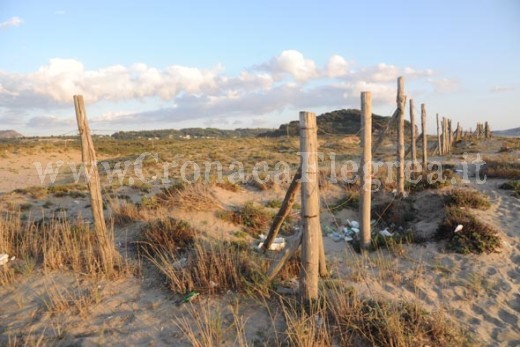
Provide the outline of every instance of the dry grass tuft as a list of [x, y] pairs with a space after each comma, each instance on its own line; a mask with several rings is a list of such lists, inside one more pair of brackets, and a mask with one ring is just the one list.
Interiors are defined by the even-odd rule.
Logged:
[[193, 245], [196, 235], [201, 233], [190, 226], [187, 222], [169, 217], [165, 219], [155, 220], [148, 223], [142, 231], [142, 245], [150, 251], [159, 247], [173, 254], [177, 253], [182, 250]]
[[451, 206], [464, 207], [468, 207], [476, 209], [485, 210], [489, 209], [492, 206], [487, 196], [477, 191], [473, 190], [469, 190], [457, 189], [458, 190], [453, 190], [446, 196], [445, 201], [446, 205]]
[[482, 172], [489, 177], [516, 179], [520, 176], [520, 163], [517, 159], [512, 156], [505, 155], [501, 158], [497, 159], [485, 159], [485, 164], [484, 168]]
[[267, 262], [254, 253], [248, 247], [238, 247], [232, 244], [222, 242], [211, 244], [196, 241], [193, 247], [181, 256], [176, 252], [160, 246], [155, 247], [146, 252], [147, 258], [166, 276], [171, 290], [176, 293], [183, 294], [193, 291], [204, 293], [224, 293], [228, 290], [238, 291], [251, 289], [260, 292], [265, 292], [266, 288], [264, 279], [267, 268]]
[[243, 206], [231, 211], [227, 210], [223, 211], [218, 211], [217, 216], [222, 219], [238, 225], [243, 225], [246, 231], [254, 236], [256, 236], [263, 232], [267, 231], [274, 216], [273, 212], [269, 211], [262, 207], [256, 205], [252, 202], [248, 202]]
[[14, 256], [18, 259], [34, 259], [46, 269], [54, 270], [68, 268], [78, 273], [111, 278], [115, 277], [128, 270], [128, 266], [114, 247], [113, 230], [106, 235], [98, 235], [90, 229], [89, 225], [80, 220], [70, 222], [65, 217], [42, 220], [38, 222], [24, 222], [19, 214], [9, 214], [3, 218], [0, 218], [0, 248], [4, 252]]
[[169, 206], [178, 207], [186, 210], [195, 211], [208, 211], [221, 208], [221, 206], [211, 189], [210, 185], [199, 182], [191, 184], [176, 184], [162, 190], [162, 192], [157, 195], [157, 199]]

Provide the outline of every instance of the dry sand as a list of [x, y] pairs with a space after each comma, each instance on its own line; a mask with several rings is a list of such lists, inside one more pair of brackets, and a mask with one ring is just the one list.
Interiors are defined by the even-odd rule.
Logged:
[[[441, 309], [473, 333], [478, 343], [488, 346], [520, 346], [520, 200], [497, 186], [505, 180], [489, 179], [482, 185], [469, 185], [488, 195], [493, 205], [490, 211], [477, 212], [480, 218], [498, 228], [504, 241], [501, 253], [486, 255], [460, 255], [445, 251], [442, 243], [428, 242], [421, 244], [404, 245], [399, 254], [386, 250], [373, 253], [367, 258], [355, 253], [349, 244], [324, 238], [328, 262], [337, 276], [355, 287], [362, 295], [407, 300], [418, 300], [428, 309]], [[176, 318], [187, 314], [190, 305], [178, 305], [175, 297], [163, 286], [157, 284], [163, 280], [148, 272], [150, 264], [143, 264], [142, 274], [113, 282], [104, 281], [98, 282], [99, 300], [85, 315], [52, 314], [43, 310], [46, 288], [51, 282], [70, 287], [82, 279], [66, 271], [43, 274], [39, 271], [20, 278], [12, 285], [0, 288], [0, 344], [19, 335], [33, 334], [60, 337], [57, 341], [64, 345], [152, 345], [157, 346], [188, 345], [176, 323]], [[246, 333], [251, 340], [261, 341], [272, 332], [273, 327], [267, 311], [255, 309], [255, 303], [238, 293], [229, 292], [223, 296], [203, 296], [198, 301], [214, 310], [223, 310], [225, 321], [232, 321], [228, 308], [241, 297], [240, 312], [247, 320]], [[1, 173], [0, 190], [4, 192], [37, 184], [38, 180], [30, 163], [36, 159], [45, 163], [56, 158], [57, 154], [27, 156], [22, 161], [15, 157], [3, 158], [0, 164]], [[216, 218], [213, 212], [199, 212], [172, 210], [171, 215], [186, 220], [211, 237], [225, 238], [240, 228]], [[415, 203], [418, 218], [415, 227], [427, 234], [433, 233], [442, 217], [440, 199], [437, 192], [426, 191], [418, 194]], [[240, 205], [247, 201], [265, 202], [275, 197], [283, 199], [283, 188], [276, 190], [260, 191], [244, 189], [238, 192], [231, 192], [216, 188], [216, 193], [223, 206]], [[65, 198], [51, 198], [54, 205], [68, 208], [71, 215], [88, 216], [88, 199]], [[122, 253], [131, 248], [127, 241], [137, 238], [142, 222], [116, 228], [116, 241]], [[356, 211], [346, 209], [335, 215], [324, 211], [321, 223], [333, 227], [356, 217]], [[79, 152], [66, 152], [66, 160], [79, 161]], [[142, 192], [126, 190], [133, 200], [139, 200]], [[7, 196], [13, 201], [24, 201], [28, 197], [12, 194]], [[33, 201], [32, 213], [41, 208], [41, 202]], [[332, 186], [325, 194], [334, 195], [339, 192]], [[226, 345], [233, 345], [234, 341], [227, 341]]]

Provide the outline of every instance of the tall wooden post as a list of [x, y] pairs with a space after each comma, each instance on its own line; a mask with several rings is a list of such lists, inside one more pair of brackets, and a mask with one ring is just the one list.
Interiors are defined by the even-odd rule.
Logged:
[[371, 191], [372, 159], [372, 112], [371, 108], [372, 98], [370, 92], [361, 92], [361, 129], [362, 135], [361, 144], [362, 148], [361, 167], [362, 172], [361, 179], [360, 211], [361, 241], [361, 245], [363, 249], [368, 249], [371, 241]]
[[422, 149], [423, 153], [422, 164], [423, 168], [421, 170], [426, 171], [428, 167], [427, 165], [428, 161], [428, 146], [426, 128], [427, 116], [426, 111], [425, 104], [421, 104], [421, 115], [422, 139]]
[[303, 224], [302, 247], [302, 253], [301, 257], [302, 265], [300, 273], [300, 287], [302, 299], [308, 302], [318, 299], [318, 289], [320, 246], [320, 242], [323, 242], [321, 233], [319, 199], [318, 172], [318, 160], [317, 153], [318, 149], [316, 117], [314, 113], [308, 112], [300, 112], [300, 150], [302, 157], [302, 191], [301, 195], [302, 207], [301, 211]]
[[443, 117], [442, 122], [442, 128], [443, 134], [442, 138], [443, 144], [443, 155], [446, 155], [448, 146], [447, 143], [447, 121], [446, 117]]
[[451, 127], [451, 119], [448, 119], [448, 153], [450, 153], [452, 152], [453, 142], [453, 131]]
[[489, 125], [487, 121], [485, 123], [485, 138], [487, 139], [491, 138], [491, 133]]
[[412, 163], [414, 168], [416, 165], [417, 160], [416, 141], [417, 134], [416, 133], [415, 119], [414, 112], [414, 104], [413, 99], [410, 99], [409, 103], [410, 111], [411, 135], [411, 145]]
[[440, 120], [438, 112], [436, 115], [437, 127], [437, 133], [438, 147], [438, 151], [440, 156], [443, 154], [442, 151], [441, 132], [440, 131]]
[[402, 76], [398, 78], [398, 88], [396, 101], [397, 103], [397, 107], [399, 112], [398, 117], [398, 137], [397, 152], [398, 168], [397, 177], [398, 181], [397, 190], [398, 196], [402, 197], [404, 194], [405, 166], [404, 156], [405, 152], [404, 133], [404, 113], [405, 107], [404, 84], [404, 79]]
[[455, 140], [457, 142], [461, 140], [461, 129], [460, 124], [458, 121], [457, 124]]
[[103, 204], [100, 184], [95, 151], [88, 124], [83, 97], [80, 95], [76, 95], [72, 98], [74, 99], [75, 109], [78, 127], [81, 140], [82, 160], [87, 178], [87, 183], [90, 193], [91, 206], [95, 230], [98, 236], [105, 238], [107, 234], [106, 226], [103, 211]]

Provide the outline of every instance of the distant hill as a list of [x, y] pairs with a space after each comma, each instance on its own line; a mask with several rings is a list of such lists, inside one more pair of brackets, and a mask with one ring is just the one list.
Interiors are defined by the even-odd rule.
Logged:
[[13, 130], [0, 130], [0, 139], [9, 139], [25, 137], [23, 135]]
[[[322, 114], [317, 116], [318, 134], [356, 134], [360, 131], [361, 125], [361, 111], [356, 109], [343, 109]], [[295, 136], [299, 135], [299, 121], [292, 121], [288, 124], [282, 124], [278, 129], [260, 134], [259, 136], [269, 137], [288, 136], [286, 135]], [[372, 125], [373, 131], [377, 131], [386, 125], [390, 118], [374, 114], [372, 114]], [[405, 119], [405, 128], [409, 133], [410, 127], [410, 123]], [[390, 133], [395, 133], [396, 127], [390, 128]]]
[[509, 137], [520, 137], [520, 127], [516, 127], [518, 128], [507, 129], [507, 130], [496, 131], [492, 131], [492, 133], [493, 135]]
[[185, 128], [180, 130], [174, 129], [151, 130], [135, 131], [120, 131], [112, 134], [112, 138], [121, 139], [155, 139], [196, 138], [223, 138], [246, 137], [255, 137], [272, 129], [261, 128], [249, 129], [241, 129], [227, 130], [212, 128]]

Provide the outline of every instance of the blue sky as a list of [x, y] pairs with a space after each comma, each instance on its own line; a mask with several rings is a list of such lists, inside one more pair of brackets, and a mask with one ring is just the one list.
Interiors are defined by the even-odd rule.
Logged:
[[225, 128], [248, 127], [277, 127], [280, 123], [295, 119], [299, 110], [321, 112], [343, 108], [359, 108], [359, 93], [363, 90], [373, 91], [374, 113], [389, 115], [395, 108], [396, 77], [405, 76], [407, 96], [414, 99], [417, 110], [425, 102], [429, 116], [428, 129], [434, 132], [434, 114], [450, 117], [467, 128], [474, 127], [476, 122], [489, 120], [494, 130], [520, 126], [520, 0], [477, 1], [199, 1], [51, 1], [0, 0], [0, 129], [15, 129], [27, 135], [64, 134], [75, 130], [72, 95], [84, 94], [92, 129], [99, 133], [127, 130], [208, 126]]

